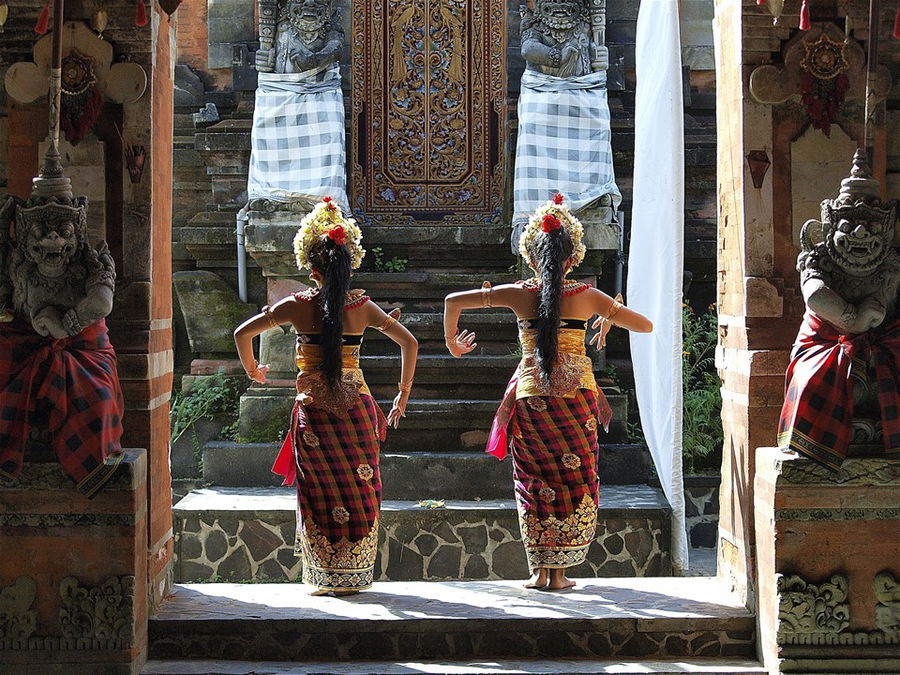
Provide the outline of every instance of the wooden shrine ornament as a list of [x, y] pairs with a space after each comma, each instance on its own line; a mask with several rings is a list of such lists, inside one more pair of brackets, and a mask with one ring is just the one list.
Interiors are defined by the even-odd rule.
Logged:
[[[82, 23], [73, 21], [64, 23], [62, 31], [63, 58], [62, 67], [61, 127], [70, 143], [76, 144], [87, 135], [101, 110], [104, 100], [122, 104], [137, 101], [143, 94], [147, 85], [147, 74], [140, 65], [128, 62], [113, 63], [113, 46]], [[38, 40], [33, 49], [34, 62], [22, 62], [12, 65], [7, 72], [5, 80], [6, 90], [13, 99], [21, 103], [31, 103], [48, 94], [52, 35], [48, 35]]]

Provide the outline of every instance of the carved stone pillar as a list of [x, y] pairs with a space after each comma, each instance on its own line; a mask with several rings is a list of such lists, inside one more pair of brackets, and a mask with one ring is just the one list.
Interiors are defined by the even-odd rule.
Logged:
[[74, 490], [70, 479], [57, 463], [27, 463], [16, 485], [0, 488], [0, 606], [0, 671], [7, 675], [58, 672], [80, 675], [103, 673], [139, 674], [146, 659], [148, 600], [147, 552], [147, 452], [129, 449], [107, 486], [92, 500]]
[[900, 671], [898, 619], [900, 615], [900, 567], [897, 555], [900, 544], [900, 461], [880, 459], [848, 459], [836, 473], [809, 460], [775, 448], [761, 448], [756, 451], [755, 505], [760, 649], [770, 672], [851, 672], [894, 673]]

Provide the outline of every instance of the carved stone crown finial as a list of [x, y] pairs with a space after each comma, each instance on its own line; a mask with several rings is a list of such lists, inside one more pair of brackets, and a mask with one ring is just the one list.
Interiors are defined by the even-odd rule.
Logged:
[[865, 150], [859, 147], [854, 155], [850, 176], [841, 181], [841, 188], [836, 201], [854, 203], [858, 201], [872, 202], [880, 199], [880, 190], [878, 181], [872, 177]]

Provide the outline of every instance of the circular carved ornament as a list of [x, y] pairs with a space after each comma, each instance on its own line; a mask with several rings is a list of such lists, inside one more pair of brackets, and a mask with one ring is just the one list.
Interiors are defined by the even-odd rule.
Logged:
[[93, 62], [76, 50], [73, 50], [63, 58], [61, 71], [62, 87], [63, 93], [72, 96], [82, 94], [95, 84], [96, 80], [93, 70]]
[[816, 41], [804, 43], [805, 54], [800, 64], [802, 68], [818, 79], [823, 80], [833, 79], [849, 68], [849, 63], [845, 54], [846, 42], [833, 40], [823, 33]]

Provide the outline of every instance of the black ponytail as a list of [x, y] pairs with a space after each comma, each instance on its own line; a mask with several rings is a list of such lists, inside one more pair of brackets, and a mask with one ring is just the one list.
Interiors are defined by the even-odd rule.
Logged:
[[573, 241], [565, 228], [561, 227], [536, 237], [536, 255], [532, 255], [539, 272], [540, 283], [538, 301], [538, 326], [535, 355], [541, 387], [549, 390], [552, 372], [558, 357], [558, 334], [561, 317], [561, 304], [566, 261], [570, 258], [574, 249]]
[[346, 246], [336, 244], [331, 238], [326, 238], [322, 246], [311, 257], [311, 265], [322, 275], [322, 286], [319, 296], [319, 304], [322, 314], [321, 348], [322, 360], [320, 368], [330, 388], [336, 389], [341, 380], [343, 361], [342, 349], [343, 341], [343, 315], [346, 298], [350, 286], [351, 266], [351, 258]]

